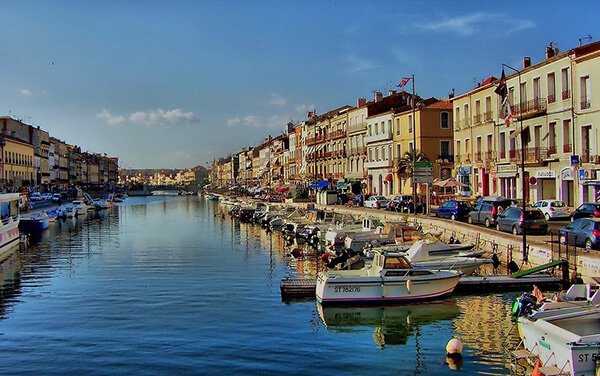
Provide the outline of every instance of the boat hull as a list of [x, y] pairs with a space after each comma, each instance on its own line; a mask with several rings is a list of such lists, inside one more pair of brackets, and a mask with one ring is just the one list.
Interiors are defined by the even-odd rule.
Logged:
[[434, 278], [421, 279], [417, 277], [376, 277], [342, 278], [331, 277], [326, 273], [320, 273], [317, 280], [316, 291], [317, 301], [323, 304], [366, 303], [397, 302], [407, 302], [431, 300], [443, 297], [451, 294], [458, 283], [460, 275], [449, 272], [439, 272], [441, 276]]
[[[542, 319], [535, 320], [525, 317], [518, 318], [519, 330], [525, 348], [536, 355], [544, 365], [555, 366], [572, 375], [582, 376], [595, 375], [595, 361], [600, 355], [600, 313], [599, 309], [591, 310], [581, 309], [580, 312], [561, 313], [558, 309], [555, 315]], [[573, 331], [587, 332], [582, 336], [574, 334]]]
[[19, 228], [21, 231], [30, 233], [35, 232], [39, 232], [43, 231], [48, 228], [49, 224], [49, 217], [43, 218], [21, 218], [19, 224]]

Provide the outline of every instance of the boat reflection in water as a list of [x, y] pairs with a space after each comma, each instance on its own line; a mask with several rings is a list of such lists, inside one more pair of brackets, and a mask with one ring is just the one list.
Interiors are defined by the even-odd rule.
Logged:
[[405, 345], [409, 337], [418, 335], [418, 326], [427, 325], [437, 321], [452, 320], [459, 315], [459, 308], [454, 298], [449, 298], [438, 302], [420, 303], [415, 303], [408, 305], [366, 306], [361, 307], [333, 306], [323, 306], [317, 303], [317, 309], [320, 319], [328, 330], [347, 332], [354, 330], [360, 331], [367, 327], [374, 327], [373, 338], [375, 343], [379, 348], [383, 348], [387, 345]]

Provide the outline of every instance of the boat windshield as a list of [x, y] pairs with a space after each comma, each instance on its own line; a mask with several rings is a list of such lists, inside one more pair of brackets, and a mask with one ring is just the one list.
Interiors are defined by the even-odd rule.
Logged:
[[386, 258], [384, 268], [387, 269], [411, 269], [411, 265], [409, 263], [404, 257], [398, 256], [389, 256], [387, 257]]

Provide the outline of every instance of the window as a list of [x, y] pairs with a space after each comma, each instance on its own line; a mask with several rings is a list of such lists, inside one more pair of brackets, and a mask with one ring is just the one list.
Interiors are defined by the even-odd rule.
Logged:
[[540, 81], [539, 77], [533, 79], [533, 99], [534, 99], [536, 104], [540, 103], [539, 102], [540, 90]]
[[397, 144], [396, 146], [397, 152], [397, 156], [395, 156], [399, 159], [403, 157], [402, 152], [402, 146], [401, 144]]
[[568, 120], [563, 120], [563, 152], [568, 153], [572, 152], [571, 137], [571, 123], [570, 119], [566, 119]]
[[466, 104], [464, 106], [464, 114], [465, 126], [469, 125], [469, 106], [470, 105]]
[[549, 154], [553, 154], [557, 153], [556, 146], [556, 122], [550, 122], [548, 126], [548, 152]]
[[413, 133], [413, 117], [414, 116], [410, 115], [408, 117], [408, 133], [411, 134]]
[[447, 158], [451, 155], [450, 148], [450, 141], [448, 140], [441, 140], [440, 143], [440, 154], [442, 159], [449, 159]]
[[460, 120], [460, 108], [458, 107], [455, 108], [455, 113], [454, 120], [456, 125], [455, 129], [460, 129], [461, 127]]
[[441, 112], [440, 114], [441, 128], [444, 129], [449, 129], [449, 113], [447, 112]]
[[547, 91], [548, 89], [547, 95], [547, 99], [548, 103], [553, 103], [556, 101], [555, 80], [555, 74], [556, 73], [552, 72], [547, 75]]
[[591, 91], [590, 80], [589, 76], [585, 76], [580, 78], [580, 87], [581, 109], [589, 109], [591, 106]]
[[401, 134], [400, 119], [401, 118], [396, 118], [395, 121], [396, 131], [396, 135], [400, 135]]
[[568, 67], [561, 69], [562, 96], [562, 100], [566, 100], [570, 98], [570, 88], [569, 73], [569, 69]]
[[391, 135], [393, 134], [392, 125], [392, 120], [390, 120], [392, 119], [388, 120], [388, 134]]

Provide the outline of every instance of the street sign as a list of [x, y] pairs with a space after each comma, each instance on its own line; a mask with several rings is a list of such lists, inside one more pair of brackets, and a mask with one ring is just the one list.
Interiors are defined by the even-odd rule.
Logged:
[[414, 163], [414, 169], [413, 174], [415, 183], [433, 183], [433, 162], [425, 161], [419, 161]]
[[574, 166], [579, 165], [580, 162], [579, 155], [572, 155], [570, 156], [571, 166]]

